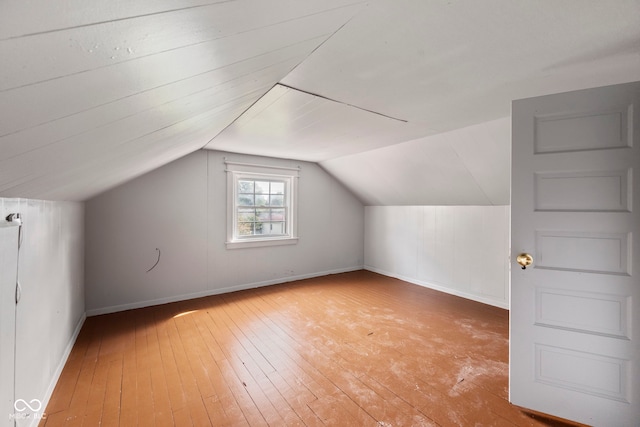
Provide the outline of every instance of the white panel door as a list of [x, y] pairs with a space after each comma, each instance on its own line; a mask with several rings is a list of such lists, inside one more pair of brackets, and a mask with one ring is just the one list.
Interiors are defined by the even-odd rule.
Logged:
[[17, 276], [18, 234], [19, 227], [0, 219], [0, 427], [14, 426], [14, 399], [15, 341], [15, 312], [16, 308], [15, 297], [15, 292]]
[[[512, 217], [511, 320], [510, 343], [510, 401], [516, 405], [595, 426], [640, 426], [640, 260], [637, 251], [640, 246], [640, 82], [519, 100], [513, 103]], [[520, 252], [533, 255], [533, 265], [524, 270], [515, 262]]]

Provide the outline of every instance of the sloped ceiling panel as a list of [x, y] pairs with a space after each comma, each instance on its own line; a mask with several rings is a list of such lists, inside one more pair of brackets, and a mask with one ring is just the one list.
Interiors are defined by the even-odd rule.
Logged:
[[640, 0], [527, 2], [507, 0], [460, 1], [440, 0], [143, 0], [3, 0], [0, 9], [0, 197], [82, 200], [203, 147], [263, 155], [317, 161], [370, 204], [508, 204], [508, 144], [503, 141], [512, 99], [623, 82], [640, 80]]
[[433, 133], [423, 124], [414, 124], [366, 111], [280, 85], [277, 85], [204, 148], [317, 162], [407, 141]]
[[640, 79], [640, 3], [636, 0], [620, 0], [608, 2], [569, 0], [548, 2], [500, 0], [466, 1], [435, 0], [429, 1], [399, 0], [381, 0], [372, 2], [343, 29], [319, 48], [312, 56], [283, 79], [284, 84], [362, 108], [409, 121], [426, 123], [430, 128], [442, 132], [507, 116], [513, 99], [636, 80]]
[[343, 182], [367, 205], [508, 205], [510, 200], [510, 117], [500, 119], [391, 146], [326, 161], [319, 163], [323, 168]]
[[0, 6], [0, 57], [4, 58], [0, 80], [0, 196], [83, 200], [131, 178], [202, 147], [351, 18], [362, 7], [359, 2], [342, 0], [301, 2], [282, 0], [266, 2], [254, 0], [183, 2], [167, 0], [158, 2], [98, 1], [87, 3], [74, 0], [56, 1], [4, 1]]
[[350, 188], [368, 205], [501, 205], [509, 203], [510, 126], [508, 117], [512, 99], [640, 79], [640, 4], [638, 0], [601, 3], [576, 0], [548, 3], [493, 0], [478, 2], [395, 0], [374, 0], [283, 79], [281, 83], [218, 136], [206, 148], [316, 161]]

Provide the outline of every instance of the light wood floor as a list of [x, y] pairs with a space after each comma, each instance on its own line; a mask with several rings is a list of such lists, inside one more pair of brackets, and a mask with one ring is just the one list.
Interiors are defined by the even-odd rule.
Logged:
[[561, 424], [526, 414], [507, 402], [508, 368], [508, 312], [368, 272], [360, 271], [95, 317], [87, 319], [46, 410], [45, 426], [152, 426], [298, 426], [537, 426]]

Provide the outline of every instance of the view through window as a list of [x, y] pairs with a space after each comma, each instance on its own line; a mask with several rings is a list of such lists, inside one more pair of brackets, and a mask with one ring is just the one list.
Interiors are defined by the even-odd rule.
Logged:
[[237, 198], [236, 202], [237, 216], [237, 236], [241, 238], [249, 236], [269, 235], [274, 236], [282, 236], [287, 234], [287, 213], [285, 207], [286, 199], [286, 181], [251, 179], [244, 178], [237, 181]]

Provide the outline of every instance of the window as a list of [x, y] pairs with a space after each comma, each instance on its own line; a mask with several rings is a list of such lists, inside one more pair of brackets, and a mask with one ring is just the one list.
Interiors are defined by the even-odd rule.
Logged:
[[275, 236], [287, 235], [285, 201], [285, 189], [288, 183], [280, 180], [266, 180], [262, 178], [241, 178], [237, 180], [236, 208], [237, 230], [237, 238], [241, 238], [266, 235]]
[[299, 168], [284, 168], [238, 163], [226, 161], [227, 168], [228, 218], [227, 247], [232, 248], [292, 244], [297, 243], [296, 226], [296, 187]]

